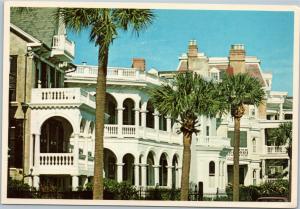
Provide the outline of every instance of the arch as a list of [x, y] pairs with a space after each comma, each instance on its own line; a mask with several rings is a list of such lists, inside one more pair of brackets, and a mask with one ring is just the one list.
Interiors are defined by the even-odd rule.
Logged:
[[133, 99], [129, 98], [128, 98], [123, 101], [123, 109], [124, 107], [123, 114], [123, 124], [126, 125], [134, 125], [135, 123], [135, 110], [134, 112], [135, 103]]
[[166, 153], [162, 153], [160, 157], [159, 164], [160, 165], [159, 170], [159, 185], [162, 186], [167, 186], [168, 172], [168, 167], [167, 169], [168, 163]]
[[124, 163], [123, 168], [123, 181], [126, 181], [131, 184], [134, 185], [134, 174], [135, 176], [134, 167], [134, 161], [135, 159], [133, 155], [129, 153], [123, 156], [122, 162]]
[[214, 68], [210, 69], [209, 73], [212, 80], [219, 80], [220, 76], [220, 72], [217, 68], [213, 67]]
[[215, 162], [214, 161], [210, 161], [209, 164], [209, 176], [215, 176]]
[[38, 130], [33, 130], [33, 132], [42, 134], [41, 133], [42, 124], [44, 124], [47, 119], [54, 117], [58, 117], [65, 118], [71, 125], [72, 129], [74, 133], [79, 133], [79, 123], [68, 115], [61, 112], [57, 113], [58, 112], [51, 112], [40, 119], [37, 123], [41, 125], [38, 126]]
[[58, 116], [53, 116], [44, 121], [42, 125], [41, 126], [40, 147], [40, 152], [43, 153], [67, 153], [71, 147], [70, 144], [70, 138], [73, 132], [73, 128], [70, 122], [66, 119], [62, 117]]
[[104, 148], [104, 166], [105, 178], [116, 180], [117, 180], [117, 169], [116, 165], [117, 161], [117, 158], [114, 152], [107, 148]]
[[153, 128], [154, 128], [154, 108], [150, 100], [147, 102], [146, 111], [147, 109], [146, 118], [146, 127]]
[[117, 124], [117, 108], [118, 106], [117, 101], [114, 96], [108, 93], [106, 93], [105, 111], [105, 124]]
[[149, 186], [153, 186], [155, 184], [154, 179], [154, 156], [152, 151], [150, 151], [147, 156], [147, 157], [146, 161], [148, 166], [147, 167], [147, 174], [146, 172], [147, 178], [146, 176], [147, 181], [147, 185]]

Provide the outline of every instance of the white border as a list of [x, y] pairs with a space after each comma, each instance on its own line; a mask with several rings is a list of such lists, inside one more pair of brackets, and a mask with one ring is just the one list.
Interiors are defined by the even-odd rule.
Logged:
[[[71, 2], [53, 1], [49, 2], [27, 1], [4, 1], [4, 23], [3, 72], [3, 98], [2, 111], [3, 115], [2, 120], [2, 139], [8, 139], [8, 128], [7, 130], [8, 113], [7, 109], [8, 105], [8, 94], [9, 76], [6, 69], [9, 68], [9, 31], [10, 15], [9, 10], [11, 6], [16, 6], [45, 7], [76, 7], [125, 8], [138, 8], [161, 9], [166, 9], [213, 10], [234, 10], [247, 11], [251, 10], [260, 11], [289, 11], [294, 12], [294, 54], [293, 77], [293, 156], [292, 163], [293, 167], [292, 174], [292, 185], [297, 186], [298, 178], [297, 174], [298, 166], [298, 133], [299, 83], [299, 15], [300, 9], [294, 5], [250, 5], [224, 4], [174, 3], [147, 3], [101, 2]], [[291, 202], [286, 203], [270, 202], [259, 203], [259, 202], [211, 202], [202, 201], [196, 202], [190, 201], [186, 202], [180, 201], [156, 201], [104, 200], [82, 200], [34, 199], [18, 199], [6, 198], [7, 176], [7, 154], [8, 140], [2, 140], [2, 167], [2, 171], [1, 203], [6, 204], [38, 204], [61, 205], [105, 205], [150, 206], [203, 207], [233, 207], [264, 208], [289, 208], [297, 206], [297, 188], [293, 188]]]

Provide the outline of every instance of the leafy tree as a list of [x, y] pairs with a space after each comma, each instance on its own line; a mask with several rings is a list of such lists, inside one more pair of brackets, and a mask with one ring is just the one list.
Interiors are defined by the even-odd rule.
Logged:
[[233, 156], [234, 160], [233, 173], [233, 201], [239, 201], [239, 158], [240, 136], [240, 120], [245, 112], [245, 105], [254, 105], [258, 106], [263, 100], [265, 94], [260, 81], [253, 77], [247, 74], [239, 73], [232, 75], [225, 75], [219, 87], [220, 93], [225, 101], [227, 101], [222, 108], [228, 111], [234, 119], [234, 143]]
[[277, 129], [273, 129], [273, 130], [270, 135], [270, 141], [273, 141], [276, 146], [281, 146], [286, 145], [286, 150], [290, 160], [289, 173], [289, 189], [290, 187], [289, 194], [289, 198], [291, 198], [291, 182], [292, 164], [292, 122], [284, 122], [286, 123], [281, 123]]
[[104, 123], [104, 117], [105, 107], [107, 66], [108, 64], [109, 48], [113, 41], [118, 35], [119, 31], [124, 31], [131, 30], [138, 35], [140, 31], [144, 30], [153, 21], [154, 15], [151, 10], [145, 9], [110, 9], [88, 8], [61, 8], [58, 12], [58, 16], [61, 17], [66, 26], [74, 31], [79, 32], [85, 29], [89, 29], [90, 33], [90, 41], [95, 43], [98, 48], [98, 72], [96, 90], [96, 107], [95, 138], [95, 151], [94, 176], [93, 199], [103, 199], [103, 145]]
[[168, 115], [179, 123], [180, 123], [180, 128], [178, 132], [183, 134], [183, 157], [182, 166], [181, 189], [181, 200], [188, 200], [190, 167], [191, 155], [191, 148], [192, 135], [199, 132], [198, 116], [203, 115], [209, 117], [215, 116], [220, 110], [220, 103], [217, 98], [218, 91], [215, 84], [211, 81], [207, 81], [197, 74], [188, 71], [184, 73], [180, 73], [171, 81], [155, 88], [151, 89], [150, 94], [150, 99], [156, 109], [163, 115]]

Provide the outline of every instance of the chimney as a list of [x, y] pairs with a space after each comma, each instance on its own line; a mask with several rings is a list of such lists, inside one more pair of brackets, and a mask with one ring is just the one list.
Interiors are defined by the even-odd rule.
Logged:
[[132, 64], [132, 68], [135, 68], [141, 71], [145, 71], [146, 67], [145, 63], [145, 59], [143, 58], [133, 58]]
[[246, 72], [245, 61], [245, 49], [243, 44], [232, 44], [231, 47], [229, 57], [229, 64], [232, 69], [234, 74], [240, 73], [244, 73]]
[[191, 57], [197, 57], [198, 51], [197, 43], [196, 40], [191, 40], [189, 41], [188, 52], [188, 56]]

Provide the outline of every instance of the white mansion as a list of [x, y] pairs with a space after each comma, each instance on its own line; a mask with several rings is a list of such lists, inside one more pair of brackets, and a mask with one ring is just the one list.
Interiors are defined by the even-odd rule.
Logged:
[[[182, 136], [176, 133], [177, 125], [174, 121], [156, 111], [149, 100], [147, 89], [152, 86], [158, 86], [172, 78], [178, 71], [191, 70], [216, 80], [221, 80], [224, 73], [231, 71], [247, 72], [261, 81], [267, 94], [265, 102], [258, 107], [249, 106], [241, 122], [240, 175], [240, 184], [249, 185], [273, 180], [289, 168], [289, 160], [285, 147], [274, 147], [268, 140], [268, 130], [277, 127], [283, 122], [292, 119], [292, 99], [284, 92], [272, 92], [272, 74], [263, 72], [258, 57], [246, 56], [244, 46], [240, 44], [232, 45], [228, 57], [208, 57], [198, 50], [196, 41], [190, 41], [187, 52], [179, 58], [178, 68], [173, 71], [158, 71], [154, 69], [146, 70], [145, 59], [133, 59], [132, 68], [116, 67], [109, 67], [107, 78], [107, 93], [105, 134], [104, 145], [104, 173], [106, 178], [129, 182], [137, 187], [158, 186], [169, 188], [180, 187], [182, 155]], [[24, 24], [15, 17], [10, 25], [10, 79], [9, 144], [11, 152], [9, 162], [9, 172], [11, 178], [21, 178], [25, 175], [25, 181], [37, 187], [53, 185], [59, 190], [75, 190], [93, 179], [95, 102], [95, 91], [97, 67], [84, 64], [76, 66], [72, 64], [75, 48], [75, 44], [67, 39], [64, 28], [58, 24], [45, 27], [48, 31], [51, 26], [55, 34], [47, 39], [46, 34]], [[200, 133], [193, 137], [190, 181], [194, 183], [203, 182], [204, 193], [224, 192], [226, 185], [232, 181], [232, 154], [231, 139], [233, 135], [233, 118], [228, 117], [208, 119], [200, 116]], [[32, 12], [32, 18], [43, 16], [45, 12]]]

